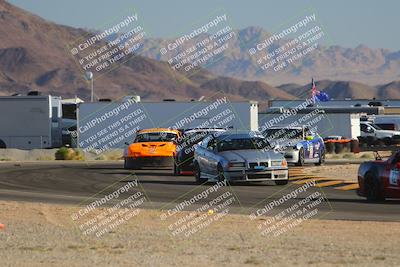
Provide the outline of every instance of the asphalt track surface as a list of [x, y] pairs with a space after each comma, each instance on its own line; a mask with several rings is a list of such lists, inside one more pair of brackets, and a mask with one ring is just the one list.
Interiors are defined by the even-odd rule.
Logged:
[[[8, 200], [76, 205], [81, 207], [117, 190], [125, 185], [130, 181], [138, 180], [141, 190], [146, 194], [148, 201], [144, 203], [142, 207], [166, 210], [176, 207], [176, 203], [181, 203], [206, 190], [214, 185], [210, 183], [202, 185], [195, 184], [193, 176], [174, 176], [170, 169], [146, 169], [135, 171], [124, 170], [122, 162], [56, 162], [43, 162], [21, 163], [4, 162], [0, 163], [0, 200]], [[290, 198], [276, 207], [275, 212], [288, 208], [315, 192], [320, 192], [327, 201], [322, 202], [318, 207], [318, 215], [314, 218], [352, 220], [387, 221], [400, 221], [400, 200], [389, 200], [378, 203], [369, 203], [363, 198], [357, 196], [355, 190], [345, 191], [335, 190], [329, 187], [323, 188], [310, 187], [305, 195], [299, 194], [294, 198]], [[219, 193], [229, 191], [235, 196], [235, 200], [230, 207], [230, 212], [234, 213], [249, 214], [263, 207], [268, 203], [286, 196], [301, 186], [290, 182], [287, 186], [277, 186], [271, 183], [236, 184], [219, 188]], [[208, 199], [200, 199], [185, 210], [193, 210], [207, 203]], [[125, 197], [130, 196], [132, 191], [121, 195]], [[112, 205], [112, 200], [106, 205]]]

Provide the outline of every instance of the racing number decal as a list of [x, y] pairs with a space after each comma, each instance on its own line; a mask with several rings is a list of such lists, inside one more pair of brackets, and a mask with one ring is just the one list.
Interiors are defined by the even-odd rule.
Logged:
[[320, 156], [320, 145], [319, 140], [316, 144], [315, 142], [315, 151], [314, 149], [315, 153], [314, 158], [319, 158]]
[[400, 172], [400, 171], [396, 169], [393, 169], [390, 171], [389, 180], [390, 185], [396, 185], [397, 187], [399, 178]]
[[313, 157], [313, 151], [314, 153], [313, 148], [313, 144], [310, 142], [307, 143], [309, 154], [309, 158], [312, 159]]

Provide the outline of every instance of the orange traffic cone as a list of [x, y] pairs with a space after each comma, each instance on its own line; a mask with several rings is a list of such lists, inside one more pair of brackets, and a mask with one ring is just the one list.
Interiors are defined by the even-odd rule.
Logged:
[[0, 230], [5, 228], [5, 225], [4, 224], [0, 224]]

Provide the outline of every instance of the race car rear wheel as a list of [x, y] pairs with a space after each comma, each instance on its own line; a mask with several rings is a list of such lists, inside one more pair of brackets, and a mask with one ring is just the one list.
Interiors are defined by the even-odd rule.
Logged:
[[379, 178], [374, 172], [368, 172], [365, 176], [364, 186], [365, 194], [366, 197], [368, 201], [380, 201], [385, 199], [383, 193], [383, 192]]
[[298, 166], [303, 166], [304, 164], [305, 157], [305, 153], [303, 148], [300, 148], [299, 153], [299, 158], [297, 163], [295, 164]]

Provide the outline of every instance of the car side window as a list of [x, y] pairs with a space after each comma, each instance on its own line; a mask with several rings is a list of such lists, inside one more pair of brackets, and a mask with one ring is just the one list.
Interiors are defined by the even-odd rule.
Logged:
[[207, 149], [212, 150], [214, 150], [216, 146], [216, 142], [215, 138], [214, 138], [210, 140], [207, 145]]
[[368, 125], [362, 124], [361, 123], [361, 128], [360, 128], [362, 132], [368, 133], [367, 126]]
[[374, 131], [372, 127], [368, 125], [364, 124], [361, 124], [361, 129], [360, 127], [361, 131], [362, 131], [366, 133], [373, 133]]
[[304, 136], [305, 134], [304, 138], [308, 140], [312, 138], [311, 137], [315, 136], [314, 135], [312, 131], [311, 132], [310, 128], [306, 127], [304, 129]]
[[200, 147], [202, 148], [206, 148], [207, 146], [208, 141], [209, 140], [205, 139], [204, 140], [200, 142]]

